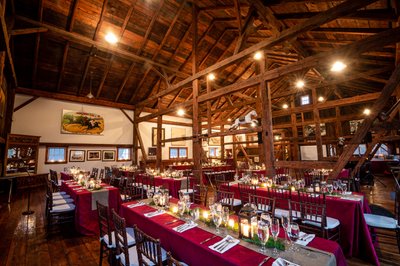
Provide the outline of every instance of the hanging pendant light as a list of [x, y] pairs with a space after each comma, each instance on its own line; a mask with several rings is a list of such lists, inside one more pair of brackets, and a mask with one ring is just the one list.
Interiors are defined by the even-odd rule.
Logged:
[[90, 75], [90, 89], [89, 93], [85, 96], [90, 99], [94, 98], [94, 95], [92, 93], [92, 73], [94, 72], [91, 72]]

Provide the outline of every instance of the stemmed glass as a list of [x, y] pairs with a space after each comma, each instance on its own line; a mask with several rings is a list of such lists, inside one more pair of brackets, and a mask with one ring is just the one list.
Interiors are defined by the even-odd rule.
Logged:
[[332, 185], [333, 183], [333, 187], [334, 191], [337, 191], [338, 189], [338, 182], [337, 181], [333, 181]]
[[294, 243], [299, 239], [300, 231], [299, 227], [297, 223], [291, 223], [289, 227], [289, 237], [291, 241], [291, 250], [294, 251], [298, 251], [295, 248]]
[[346, 183], [342, 183], [341, 187], [342, 187], [343, 194], [345, 195], [347, 191], [347, 184]]
[[273, 253], [276, 257], [278, 255], [278, 251], [276, 247], [277, 239], [279, 233], [280, 227], [279, 219], [277, 218], [273, 218], [271, 221], [270, 227], [272, 236], [273, 236], [274, 242], [274, 248]]
[[262, 214], [261, 212], [260, 219], [260, 220], [267, 224], [267, 226], [270, 226], [271, 224], [271, 217], [269, 213], [265, 212], [263, 212]]
[[153, 191], [149, 189], [146, 191], [146, 195], [148, 199], [151, 199], [152, 198], [154, 193], [153, 192]]
[[225, 227], [227, 232], [229, 218], [230, 214], [230, 211], [228, 207], [223, 207], [222, 214], [222, 223]]
[[327, 186], [327, 192], [330, 194], [332, 194], [333, 190], [333, 185], [331, 184], [327, 184], [326, 188]]
[[184, 201], [178, 201], [178, 212], [180, 216], [183, 216], [184, 213], [186, 208], [186, 205]]
[[262, 221], [259, 221], [258, 224], [257, 234], [259, 239], [261, 243], [261, 247], [260, 250], [262, 253], [266, 253], [266, 251], [265, 246], [269, 238], [269, 231], [268, 224]]
[[286, 243], [290, 243], [289, 242], [287, 238], [288, 233], [289, 234], [288, 230], [290, 229], [290, 224], [289, 217], [285, 215], [284, 214], [281, 218], [281, 223], [283, 228], [285, 232], [285, 237]]
[[216, 234], [219, 235], [220, 233], [219, 226], [221, 225], [222, 221], [222, 215], [221, 211], [216, 211], [215, 213], [214, 211], [213, 217], [213, 221], [216, 227]]

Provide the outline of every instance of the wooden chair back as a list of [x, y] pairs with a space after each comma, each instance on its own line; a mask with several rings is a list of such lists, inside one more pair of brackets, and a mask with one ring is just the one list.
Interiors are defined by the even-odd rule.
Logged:
[[238, 186], [239, 188], [240, 198], [242, 202], [242, 204], [245, 204], [249, 202], [250, 200], [250, 195], [255, 195], [256, 193], [256, 187], [253, 185], [239, 183]]
[[121, 217], [116, 213], [114, 209], [111, 210], [112, 214], [115, 231], [116, 250], [117, 254], [124, 254], [125, 260], [125, 265], [130, 265], [129, 251], [127, 238], [126, 229], [126, 224], [125, 219]]
[[107, 235], [108, 237], [108, 245], [111, 246], [113, 245], [112, 241], [113, 241], [111, 234], [110, 220], [109, 209], [108, 207], [96, 201], [97, 211], [98, 215], [99, 229], [99, 233], [100, 239]]
[[96, 178], [94, 179], [98, 178], [99, 169], [97, 168], [92, 168], [92, 171], [90, 176], [93, 178]]
[[207, 197], [208, 189], [206, 186], [202, 186], [197, 184], [193, 186], [192, 202], [207, 207]]
[[104, 179], [104, 169], [101, 169], [98, 177], [101, 181], [102, 180]]
[[[151, 237], [145, 233], [136, 226], [134, 226], [134, 230], [138, 257], [139, 265], [145, 265], [147, 266], [152, 265], [161, 266], [163, 265], [162, 258], [160, 241]], [[152, 264], [147, 264], [145, 260], [144, 261], [143, 256], [147, 258]]]
[[254, 195], [250, 195], [250, 202], [256, 206], [257, 207], [257, 211], [260, 212], [265, 213], [263, 212], [269, 213], [271, 217], [273, 217], [275, 212], [275, 199], [273, 198], [266, 197], [260, 196], [253, 194]]
[[170, 266], [183, 266], [183, 264], [174, 258], [172, 256], [170, 252], [168, 252], [167, 255], [167, 265]]
[[217, 190], [216, 193], [215, 201], [221, 203], [222, 207], [223, 206], [229, 207], [230, 210], [233, 210], [234, 204], [234, 194], [233, 192]]
[[287, 209], [288, 207], [288, 202], [291, 198], [291, 190], [287, 190], [278, 188], [268, 188], [267, 192], [267, 196], [270, 198], [274, 198], [275, 200], [275, 207], [278, 208], [283, 209]]

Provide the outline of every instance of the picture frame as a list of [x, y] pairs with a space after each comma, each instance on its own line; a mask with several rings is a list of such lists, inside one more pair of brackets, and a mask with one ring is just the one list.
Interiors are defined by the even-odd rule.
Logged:
[[[158, 128], [154, 127], [152, 129], [152, 147], [157, 146], [157, 129]], [[164, 140], [165, 140], [165, 128], [162, 128], [161, 133], [161, 139]], [[165, 142], [161, 142], [161, 146], [164, 147], [165, 147]]]
[[97, 161], [101, 160], [101, 151], [99, 150], [88, 150], [87, 153], [87, 161]]
[[69, 134], [90, 135], [102, 135], [104, 128], [104, 118], [98, 114], [69, 110], [62, 110], [61, 127], [61, 134]]
[[220, 146], [221, 144], [221, 137], [212, 137], [208, 139], [208, 145], [211, 146]]
[[102, 161], [115, 161], [115, 152], [116, 154], [115, 150], [103, 150], [102, 153]]
[[69, 157], [69, 162], [84, 162], [85, 160], [85, 150], [70, 150]]

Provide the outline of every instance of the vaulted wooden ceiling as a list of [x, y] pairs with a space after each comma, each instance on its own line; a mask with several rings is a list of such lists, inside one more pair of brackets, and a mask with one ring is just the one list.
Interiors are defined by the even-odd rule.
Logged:
[[[60, 95], [88, 102], [126, 107], [132, 106], [192, 75], [192, 1], [174, 0], [13, 0], [6, 6], [11, 36], [11, 44], [18, 84], [17, 92], [41, 96]], [[198, 30], [199, 70], [204, 69], [245, 49], [264, 40], [277, 36], [283, 31], [303, 23], [312, 17], [346, 1], [241, 0], [197, 1], [199, 12], [197, 24]], [[270, 81], [274, 110], [279, 110], [283, 103], [287, 103], [290, 96], [304, 93], [311, 87], [316, 88], [319, 95], [331, 100], [380, 91], [393, 70], [400, 53], [396, 43], [382, 47], [378, 51], [366, 52], [356, 60], [349, 61], [345, 73], [336, 76], [329, 71], [330, 62]], [[379, 0], [347, 16], [336, 19], [265, 50], [269, 69], [274, 69], [322, 52], [332, 51], [373, 35], [398, 26], [400, 7], [399, 1]], [[255, 106], [256, 88], [249, 88], [216, 99], [211, 103], [214, 120], [224, 120], [242, 115]], [[256, 68], [253, 57], [245, 57], [216, 72], [217, 79], [212, 84], [213, 90], [255, 76]], [[163, 97], [158, 105], [156, 101], [147, 102], [146, 108], [165, 108], [192, 99], [191, 83]], [[108, 44], [103, 38], [110, 30], [120, 38], [116, 45]], [[297, 78], [305, 78], [307, 88], [300, 91], [293, 86]], [[84, 99], [90, 90], [95, 97], [91, 100]], [[202, 91], [206, 90], [205, 80], [201, 84]], [[202, 103], [203, 110], [208, 106]]]

